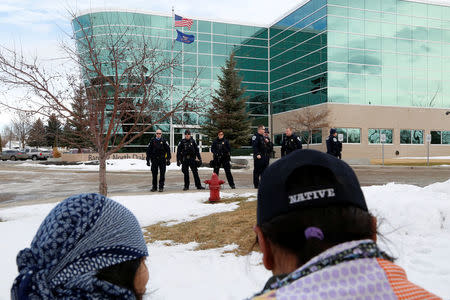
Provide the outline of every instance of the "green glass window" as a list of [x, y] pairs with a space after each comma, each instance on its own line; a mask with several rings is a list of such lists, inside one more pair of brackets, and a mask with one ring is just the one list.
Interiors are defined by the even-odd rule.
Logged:
[[450, 145], [450, 131], [431, 131], [431, 144], [441, 144]]
[[338, 138], [341, 133], [343, 138], [342, 143], [355, 143], [357, 144], [361, 142], [361, 129], [359, 128], [337, 128], [336, 130], [338, 134]]
[[392, 144], [393, 142], [393, 130], [391, 129], [369, 129], [368, 132], [368, 140], [369, 144], [377, 144], [381, 143], [380, 140], [380, 135], [383, 134], [385, 135], [386, 139], [386, 144]]
[[219, 23], [215, 22], [213, 24], [213, 30], [214, 34], [221, 34], [226, 35], [227, 33], [227, 24], [223, 23]]
[[200, 21], [199, 19], [198, 24], [198, 30], [199, 32], [210, 33], [211, 31], [211, 22], [207, 21]]
[[404, 129], [400, 130], [400, 144], [423, 144], [423, 137], [424, 131], [422, 130], [417, 130]]
[[309, 131], [303, 131], [297, 136], [300, 136], [302, 139], [302, 143], [304, 144], [308, 144], [308, 140], [309, 140], [309, 144], [321, 144], [322, 142], [322, 129], [313, 129], [312, 132], [311, 138], [309, 138]]

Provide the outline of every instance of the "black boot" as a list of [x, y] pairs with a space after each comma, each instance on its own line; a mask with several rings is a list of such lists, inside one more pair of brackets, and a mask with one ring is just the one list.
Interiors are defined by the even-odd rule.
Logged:
[[163, 192], [164, 190], [163, 186], [162, 188], [161, 186], [158, 191], [159, 192]]
[[155, 187], [151, 187], [153, 188], [149, 191], [153, 192], [157, 191], [157, 188]]
[[198, 186], [197, 189], [199, 190], [203, 190], [206, 188], [202, 186]]
[[188, 189], [190, 188], [185, 186], [183, 189], [183, 191], [190, 190]]

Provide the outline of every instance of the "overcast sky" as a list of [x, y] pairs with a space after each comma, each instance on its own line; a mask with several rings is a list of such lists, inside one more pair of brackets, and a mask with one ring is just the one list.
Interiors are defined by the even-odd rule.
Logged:
[[[62, 56], [58, 48], [58, 42], [67, 37], [71, 32], [70, 19], [68, 11], [77, 11], [96, 8], [123, 8], [165, 13], [170, 15], [172, 6], [177, 14], [189, 17], [195, 17], [252, 23], [259, 25], [267, 25], [272, 23], [304, 0], [229, 0], [225, 1], [211, 0], [94, 0], [0, 0], [0, 44], [22, 48], [25, 53], [36, 54], [40, 57], [54, 59]], [[0, 129], [10, 122], [10, 114], [0, 113]], [[436, 1], [450, 3], [450, 0], [434, 0]], [[5, 96], [0, 93], [0, 97]]]

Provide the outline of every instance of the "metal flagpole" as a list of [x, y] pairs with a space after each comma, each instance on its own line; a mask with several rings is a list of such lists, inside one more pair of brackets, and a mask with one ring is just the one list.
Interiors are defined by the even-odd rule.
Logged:
[[170, 101], [170, 111], [172, 112], [170, 116], [170, 143], [172, 152], [175, 152], [174, 137], [173, 116], [173, 82], [174, 84], [173, 77], [173, 73], [174, 69], [173, 58], [174, 38], [174, 34], [173, 29], [175, 28], [174, 15], [174, 7], [172, 7], [172, 31], [171, 29], [172, 34], [172, 38], [171, 43], [172, 41], [171, 52], [171, 80]]

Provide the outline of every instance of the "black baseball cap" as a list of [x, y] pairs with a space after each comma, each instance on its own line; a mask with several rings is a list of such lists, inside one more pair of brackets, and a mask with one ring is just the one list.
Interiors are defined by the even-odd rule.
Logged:
[[267, 128], [265, 128], [265, 133], [269, 133], [269, 129]]
[[190, 136], [191, 133], [189, 129], [185, 130], [184, 134], [187, 135], [189, 134]]
[[345, 162], [333, 156], [319, 151], [307, 149], [303, 150], [297, 150], [276, 161], [265, 170], [259, 186], [257, 205], [257, 224], [260, 225], [278, 216], [307, 207], [325, 207], [331, 205], [351, 205], [368, 211], [365, 199], [358, 180], [352, 168]]

